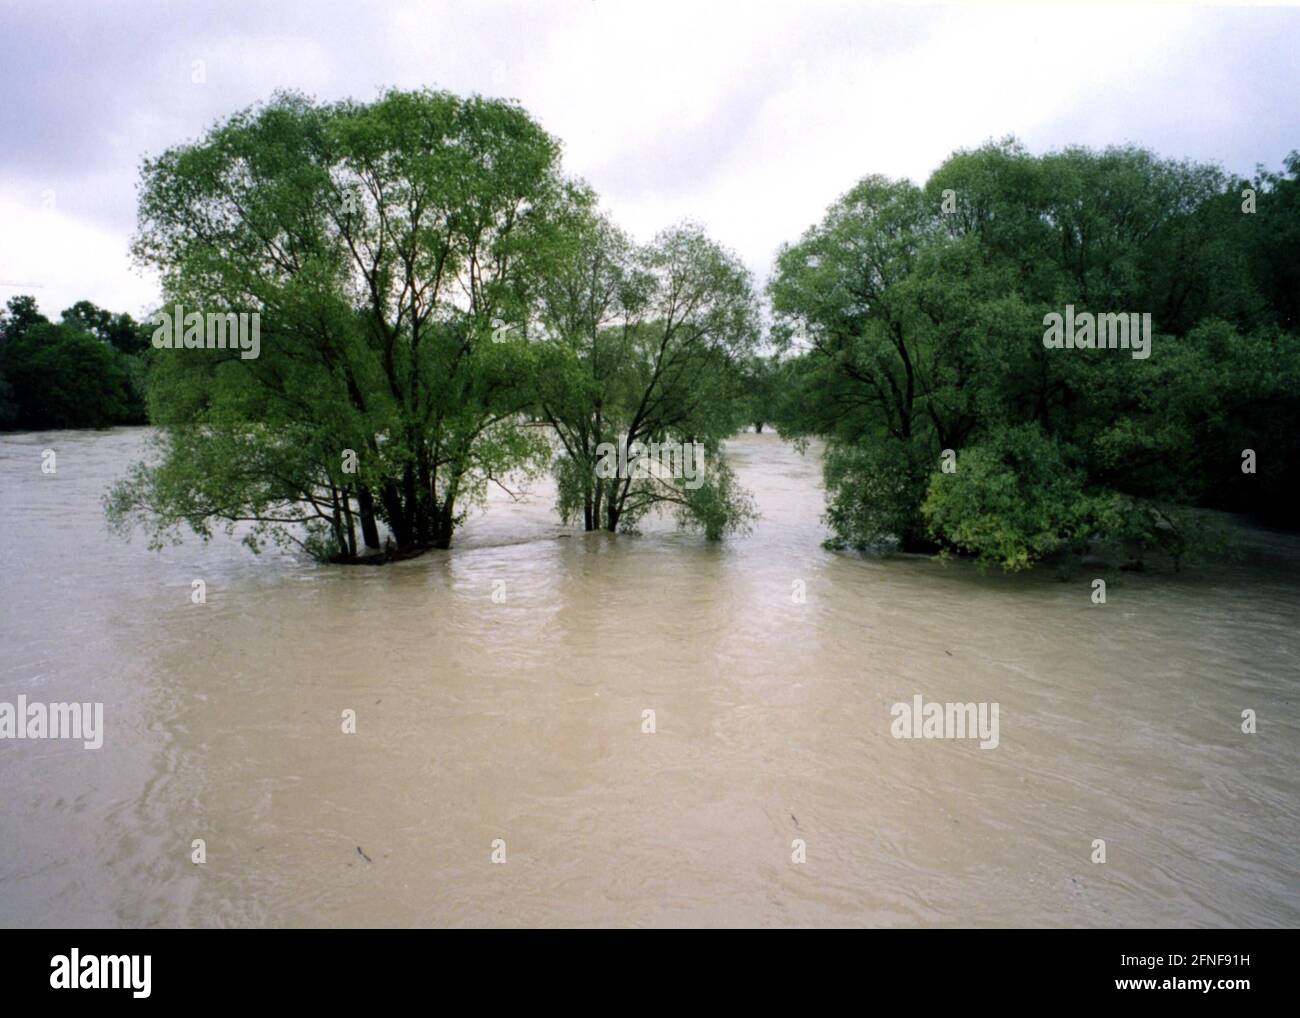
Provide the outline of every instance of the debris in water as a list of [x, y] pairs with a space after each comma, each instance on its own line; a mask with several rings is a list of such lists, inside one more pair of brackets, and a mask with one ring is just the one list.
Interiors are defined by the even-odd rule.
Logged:
[[369, 863], [373, 860], [362, 850], [361, 846], [357, 845], [356, 849], [359, 855]]

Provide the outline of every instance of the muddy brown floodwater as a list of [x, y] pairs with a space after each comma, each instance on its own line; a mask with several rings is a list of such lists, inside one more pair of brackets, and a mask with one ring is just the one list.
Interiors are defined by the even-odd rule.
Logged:
[[[0, 437], [0, 700], [103, 701], [106, 733], [99, 751], [66, 741], [0, 741], [0, 924], [5, 926], [484, 925], [774, 925], [1295, 926], [1300, 923], [1299, 538], [1241, 527], [1242, 557], [1172, 575], [1124, 575], [1095, 606], [1088, 577], [982, 575], [968, 564], [909, 557], [867, 558], [824, 551], [819, 463], [770, 434], [735, 438], [728, 452], [763, 517], [750, 536], [711, 545], [664, 522], [637, 536], [585, 535], [558, 525], [545, 484], [522, 504], [495, 498], [459, 535], [456, 548], [382, 568], [330, 567], [275, 552], [256, 557], [226, 538], [150, 552], [141, 536], [127, 544], [106, 531], [99, 497], [142, 451], [144, 429]], [[891, 737], [891, 704], [925, 700], [999, 703], [999, 744]], [[57, 474], [41, 474], [41, 451], [57, 451]], [[206, 581], [207, 604], [191, 604], [192, 579]], [[1244, 709], [1257, 712], [1258, 734], [1241, 732]], [[342, 733], [342, 711], [356, 711], [356, 734]], [[190, 862], [196, 838], [206, 841], [206, 863]], [[1106, 841], [1106, 863], [1092, 863], [1094, 839]], [[492, 862], [495, 840], [505, 841], [505, 865]], [[643, 710], [654, 710], [655, 733], [643, 733]]]

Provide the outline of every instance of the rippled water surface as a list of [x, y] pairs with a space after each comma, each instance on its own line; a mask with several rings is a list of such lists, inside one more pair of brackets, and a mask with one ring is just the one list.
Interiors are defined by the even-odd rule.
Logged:
[[[546, 484], [519, 505], [499, 496], [459, 534], [456, 548], [383, 568], [329, 567], [274, 552], [255, 557], [226, 537], [155, 552], [106, 531], [99, 498], [143, 449], [144, 430], [0, 436], [0, 700], [103, 701], [107, 734], [98, 752], [65, 741], [0, 741], [0, 925], [959, 925], [1300, 925], [1300, 538], [1243, 528], [1241, 558], [1172, 575], [1125, 575], [1110, 586], [1107, 605], [1090, 603], [1090, 577], [982, 575], [967, 564], [908, 557], [870, 559], [824, 551], [819, 463], [769, 434], [738, 437], [728, 451], [763, 516], [751, 535], [711, 545], [664, 522], [637, 536], [585, 535], [558, 525]], [[890, 737], [890, 705], [919, 693], [928, 700], [1000, 703], [1000, 745]], [[191, 604], [192, 579], [206, 580], [208, 604]], [[1241, 733], [1241, 711], [1257, 711], [1258, 735]], [[41, 450], [57, 451], [57, 474], [41, 474]], [[190, 863], [192, 839], [206, 840], [207, 864]], [[491, 863], [493, 839], [506, 841], [507, 864]], [[357, 734], [340, 732], [345, 709], [357, 711]], [[1091, 863], [1093, 839], [1105, 839], [1107, 863]], [[807, 863], [791, 863], [793, 840], [806, 843]], [[655, 710], [656, 733], [641, 732], [644, 709]]]

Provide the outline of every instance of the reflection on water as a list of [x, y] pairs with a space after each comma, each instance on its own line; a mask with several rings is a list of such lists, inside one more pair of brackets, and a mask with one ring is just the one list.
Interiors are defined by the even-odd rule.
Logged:
[[[142, 449], [143, 429], [0, 437], [0, 517], [7, 523], [0, 586], [0, 699], [104, 701], [107, 735], [99, 752], [66, 742], [0, 741], [0, 925], [585, 925], [589, 924], [1294, 926], [1300, 923], [1300, 760], [1296, 683], [1300, 646], [1300, 538], [1248, 529], [1241, 562], [1112, 582], [1106, 606], [1091, 605], [1089, 577], [1007, 576], [921, 558], [868, 559], [823, 551], [819, 465], [769, 434], [736, 438], [728, 451], [763, 516], [752, 535], [716, 545], [652, 522], [641, 536], [586, 535], [559, 526], [545, 485], [522, 504], [498, 498], [460, 534], [456, 548], [382, 568], [324, 567], [276, 552], [255, 557], [227, 538], [150, 552], [140, 537], [128, 545], [106, 532], [98, 498]], [[999, 702], [1001, 744], [891, 738], [889, 706], [920, 693], [929, 701]], [[41, 449], [58, 451], [58, 474], [40, 474]], [[1241, 734], [1241, 710], [1258, 712], [1259, 734]], [[208, 604], [189, 602], [193, 578], [206, 580]], [[207, 864], [189, 862], [194, 838], [206, 840]], [[1107, 863], [1091, 863], [1093, 839], [1106, 840]], [[806, 842], [807, 863], [791, 863], [793, 839]], [[496, 838], [506, 841], [507, 864], [490, 862]], [[357, 734], [340, 731], [346, 709], [357, 712]], [[642, 734], [644, 709], [655, 710], [656, 733]]]

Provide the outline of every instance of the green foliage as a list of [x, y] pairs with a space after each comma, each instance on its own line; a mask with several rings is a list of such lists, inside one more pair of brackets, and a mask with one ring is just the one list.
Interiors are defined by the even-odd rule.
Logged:
[[741, 368], [741, 383], [745, 394], [737, 409], [737, 427], [752, 425], [760, 434], [766, 425], [774, 424], [781, 414], [780, 408], [786, 392], [786, 370], [776, 356], [763, 356], [755, 355], [748, 358]]
[[698, 488], [679, 486], [677, 517], [679, 526], [699, 528], [708, 540], [717, 540], [729, 534], [743, 534], [749, 532], [758, 515], [751, 495], [739, 485], [729, 464], [717, 454], [711, 457], [706, 481]]
[[980, 442], [963, 449], [955, 472], [935, 474], [921, 508], [932, 533], [956, 548], [974, 554], [982, 561], [999, 563], [1009, 570], [1022, 569], [1057, 549], [1062, 540], [1085, 548], [1099, 508], [1085, 495], [1083, 472], [1069, 467], [1058, 443], [1043, 433], [1037, 424], [994, 430]]
[[858, 550], [881, 549], [900, 543], [910, 550], [928, 549], [920, 507], [929, 475], [928, 465], [916, 459], [917, 448], [890, 435], [869, 441], [855, 442], [832, 442], [826, 451], [825, 476], [828, 493], [827, 519], [832, 529], [831, 547], [851, 547]]
[[130, 314], [123, 313], [114, 314], [88, 301], [82, 300], [62, 312], [62, 323], [77, 331], [90, 334], [124, 354], [131, 355], [141, 354], [149, 348], [152, 329], [148, 326], [136, 323]]
[[[232, 116], [197, 143], [169, 150], [144, 166], [135, 254], [162, 276], [167, 302], [208, 313], [258, 313], [261, 321], [260, 357], [245, 359], [232, 349], [158, 350], [148, 386], [151, 418], [165, 429], [157, 462], [132, 474], [111, 497], [112, 517], [163, 531], [180, 525], [205, 535], [211, 526], [250, 523], [254, 530], [347, 561], [380, 552], [382, 522], [394, 556], [447, 545], [466, 508], [515, 469], [535, 469], [547, 446], [525, 420], [533, 358], [520, 344], [492, 342], [499, 323], [523, 319], [539, 281], [563, 243], [558, 144], [514, 104], [432, 91], [390, 92], [375, 102], [319, 105], [291, 93]], [[240, 460], [221, 467], [216, 455]], [[342, 466], [355, 453], [355, 472]]]
[[[759, 330], [749, 275], [736, 258], [689, 224], [668, 229], [641, 248], [591, 209], [589, 195], [577, 194], [569, 204], [570, 244], [541, 284], [536, 401], [538, 415], [554, 429], [559, 448], [554, 467], [558, 490], [557, 508], [566, 522], [581, 518], [586, 529], [628, 530], [656, 506], [672, 506], [681, 525], [700, 528], [710, 540], [747, 527], [754, 514], [749, 496], [740, 489], [722, 457], [720, 441], [735, 430], [744, 411], [745, 384], [741, 368], [750, 360]], [[617, 477], [600, 469], [600, 461], [620, 447], [665, 443], [698, 443], [703, 452], [703, 476], [694, 478], [632, 467]]]
[[[142, 422], [144, 412], [140, 382], [144, 368], [141, 361], [92, 331], [67, 311], [61, 324], [51, 323], [37, 311], [34, 299], [24, 296], [10, 299], [6, 313], [0, 313], [0, 428], [31, 430], [74, 428], [98, 428]], [[134, 326], [129, 315], [115, 316], [102, 312], [111, 321]]]
[[[1071, 149], [1037, 158], [1011, 139], [952, 156], [923, 187], [873, 176], [853, 187], [799, 242], [782, 249], [770, 288], [778, 345], [795, 355], [787, 363], [789, 395], [779, 403], [777, 424], [786, 435], [826, 437], [827, 518], [836, 543], [865, 548], [897, 540], [906, 548], [947, 547], [1017, 570], [1055, 552], [1109, 540], [1168, 552], [1177, 561], [1196, 548], [1194, 529], [1174, 506], [1200, 504], [1270, 513], [1289, 503], [1300, 458], [1294, 427], [1300, 408], [1300, 351], [1287, 270], [1273, 267], [1277, 256], [1296, 251], [1298, 158], [1287, 160], [1289, 178], [1259, 174], [1257, 213], [1242, 214], [1242, 186], [1214, 167], [1158, 159], [1141, 148]], [[1095, 312], [1151, 313], [1154, 334], [1150, 359], [1134, 359], [1127, 350], [1052, 350], [1043, 347], [1044, 315], [1068, 305]], [[1259, 452], [1259, 474], [1241, 473], [1241, 453], [1248, 447]], [[942, 451], [958, 453], [957, 473], [939, 472]]]

